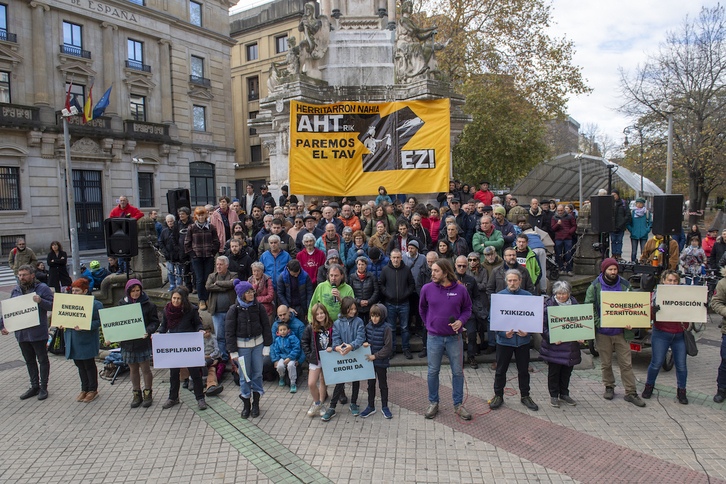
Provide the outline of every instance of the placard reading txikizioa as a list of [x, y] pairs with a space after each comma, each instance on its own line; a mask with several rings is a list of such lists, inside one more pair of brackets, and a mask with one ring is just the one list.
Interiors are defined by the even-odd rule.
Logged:
[[346, 102], [322, 105], [305, 104], [295, 101], [290, 101], [290, 134], [289, 167], [290, 192], [301, 195], [326, 194], [337, 196], [361, 196], [378, 194], [378, 188], [383, 185], [389, 193], [422, 193], [446, 191], [449, 179], [450, 151], [450, 99], [422, 101], [406, 101], [387, 103], [368, 103]]
[[491, 330], [496, 331], [501, 331], [520, 330], [529, 333], [542, 333], [543, 327], [543, 315], [544, 309], [542, 296], [536, 296], [513, 295], [503, 294], [492, 294], [491, 300], [490, 323]]
[[331, 352], [323, 351], [319, 353], [325, 381], [328, 385], [348, 382], [369, 380], [375, 378], [375, 373], [373, 362], [365, 360], [365, 355], [371, 355], [371, 348], [361, 346], [357, 350], [348, 352], [346, 355], [342, 355], [338, 352], [334, 351]]
[[627, 326], [634, 328], [646, 328], [650, 327], [650, 292], [643, 292], [602, 291], [600, 294], [601, 302], [600, 312], [601, 322], [601, 327], [623, 328]]
[[53, 327], [73, 328], [77, 327], [83, 330], [90, 330], [92, 321], [92, 316], [94, 297], [89, 295], [79, 295], [59, 293], [55, 293], [53, 301], [51, 325]]
[[100, 310], [99, 314], [105, 340], [111, 342], [119, 342], [142, 338], [146, 332], [141, 305], [138, 303], [121, 306]]
[[549, 329], [549, 338], [551, 343], [590, 340], [595, 338], [594, 327], [593, 304], [582, 304], [579, 305], [554, 306], [547, 308]]
[[152, 339], [153, 361], [154, 368], [177, 368], [200, 367], [205, 366], [203, 334], [199, 332], [191, 333], [172, 333], [154, 334]]
[[657, 321], [662, 322], [682, 322], [703, 323], [707, 322], [707, 309], [706, 305], [707, 297], [707, 286], [679, 285], [657, 285], [656, 304], [661, 307], [657, 314]]
[[38, 304], [33, 299], [35, 293], [28, 294], [8, 299], [2, 301], [2, 310], [3, 322], [5, 329], [12, 332], [40, 325]]

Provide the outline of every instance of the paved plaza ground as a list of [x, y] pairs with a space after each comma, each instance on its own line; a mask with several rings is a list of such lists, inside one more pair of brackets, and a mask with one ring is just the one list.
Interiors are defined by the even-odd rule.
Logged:
[[[148, 483], [305, 482], [471, 483], [494, 482], [679, 483], [726, 482], [726, 462], [722, 457], [726, 442], [726, 407], [712, 402], [720, 356], [720, 331], [715, 315], [701, 338], [698, 357], [688, 359], [689, 406], [679, 405], [675, 399], [675, 370], [660, 373], [654, 396], [643, 410], [623, 401], [623, 388], [618, 385], [614, 401], [603, 400], [598, 358], [594, 359], [595, 369], [574, 371], [570, 391], [578, 406], [551, 408], [546, 383], [547, 367], [541, 362], [533, 362], [532, 397], [540, 406], [539, 412], [528, 411], [519, 401], [519, 395], [506, 396], [503, 408], [488, 413], [487, 400], [492, 397], [494, 371], [484, 364], [477, 370], [465, 368], [467, 408], [476, 415], [472, 423], [457, 422], [451, 399], [449, 367], [442, 368], [441, 411], [434, 421], [422, 417], [427, 405], [426, 366], [402, 367], [389, 369], [390, 405], [394, 418], [386, 421], [380, 411], [366, 419], [352, 417], [347, 405], [339, 405], [337, 416], [328, 423], [305, 416], [311, 401], [305, 380], [300, 382], [297, 395], [266, 381], [261, 418], [241, 420], [239, 389], [227, 375], [223, 394], [208, 398], [209, 410], [198, 411], [192, 393], [181, 389], [182, 404], [165, 411], [160, 407], [168, 395], [168, 370], [154, 370], [155, 401], [151, 408], [130, 409], [131, 389], [127, 373], [114, 386], [100, 379], [100, 398], [88, 404], [74, 402], [81, 386], [75, 365], [61, 356], [51, 355], [50, 397], [45, 401], [17, 399], [28, 386], [27, 372], [14, 336], [0, 337], [0, 404], [4, 410], [1, 425], [0, 483], [87, 483], [144, 482]], [[638, 386], [642, 390], [650, 354], [649, 350], [632, 358]], [[515, 364], [510, 366], [508, 387], [517, 391]], [[367, 397], [364, 383], [358, 403], [364, 408]], [[0, 299], [9, 297], [9, 288], [2, 288]]]

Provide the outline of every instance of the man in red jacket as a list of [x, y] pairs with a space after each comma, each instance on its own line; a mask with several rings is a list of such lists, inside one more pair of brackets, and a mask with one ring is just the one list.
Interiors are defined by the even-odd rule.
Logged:
[[109, 218], [123, 217], [130, 217], [138, 220], [144, 216], [143, 212], [132, 206], [128, 202], [127, 197], [123, 195], [119, 197], [119, 205], [113, 209], [110, 213]]

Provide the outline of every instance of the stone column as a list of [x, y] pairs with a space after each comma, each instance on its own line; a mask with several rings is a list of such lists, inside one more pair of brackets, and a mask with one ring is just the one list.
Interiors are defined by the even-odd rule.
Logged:
[[388, 7], [387, 11], [388, 17], [388, 29], [393, 31], [396, 27], [396, 14], [397, 16], [396, 7], [396, 0], [388, 0]]
[[[102, 89], [107, 89], [116, 78], [115, 71], [117, 65], [115, 39], [115, 32], [119, 29], [116, 25], [106, 22], [102, 22], [101, 25], [103, 33], [103, 78], [104, 84]], [[117, 115], [121, 110], [120, 101], [120, 86], [115, 86], [110, 95], [109, 104], [104, 115]]]
[[332, 0], [321, 0], [321, 4], [320, 9], [321, 9], [320, 14], [325, 15], [329, 18], [331, 18], [332, 8], [331, 4]]
[[32, 26], [33, 38], [32, 42], [33, 58], [33, 77], [34, 105], [50, 105], [50, 97], [48, 85], [45, 38], [47, 33], [45, 23], [44, 12], [49, 11], [50, 7], [43, 3], [33, 1], [28, 5], [33, 9], [32, 16]]
[[165, 124], [173, 124], [173, 111], [172, 98], [173, 98], [170, 67], [170, 54], [171, 44], [169, 40], [165, 39], [158, 40], [159, 48], [159, 60], [160, 82], [162, 121]]

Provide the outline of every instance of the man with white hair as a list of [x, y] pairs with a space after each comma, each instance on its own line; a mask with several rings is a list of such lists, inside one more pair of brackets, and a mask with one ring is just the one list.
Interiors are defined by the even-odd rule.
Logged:
[[225, 320], [227, 312], [230, 306], [236, 302], [236, 295], [233, 282], [237, 277], [237, 273], [228, 271], [229, 263], [229, 259], [225, 256], [218, 256], [215, 262], [215, 272], [211, 273], [206, 282], [205, 287], [209, 295], [207, 303], [207, 311], [211, 314], [219, 350], [221, 354], [221, 358], [224, 363], [229, 362], [229, 356], [226, 349], [225, 338]]
[[335, 218], [335, 212], [333, 208], [329, 206], [325, 206], [322, 210], [322, 218], [318, 221], [317, 227], [324, 230], [328, 224], [332, 224], [335, 226], [335, 230], [338, 235], [342, 235], [342, 231], [345, 226], [342, 220]]
[[277, 281], [278, 277], [286, 267], [291, 258], [288, 252], [281, 250], [280, 243], [280, 236], [272, 234], [268, 239], [270, 249], [263, 253], [259, 261], [264, 265], [266, 274], [273, 280], [273, 286], [277, 291]]

